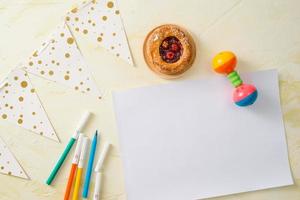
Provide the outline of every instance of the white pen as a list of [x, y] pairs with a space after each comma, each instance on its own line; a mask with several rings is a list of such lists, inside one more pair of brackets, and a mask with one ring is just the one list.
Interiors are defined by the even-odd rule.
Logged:
[[99, 158], [95, 168], [95, 172], [100, 172], [103, 167], [103, 164], [110, 148], [111, 144], [109, 143], [105, 143], [102, 151], [99, 156]]
[[101, 187], [102, 175], [101, 171], [103, 167], [103, 164], [108, 153], [111, 145], [110, 143], [105, 143], [102, 151], [99, 156], [99, 158], [95, 168], [96, 177], [95, 184], [94, 192], [93, 196], [93, 200], [98, 200], [100, 199]]
[[94, 191], [93, 200], [100, 200], [101, 190], [102, 174], [103, 173], [97, 172], [96, 171], [95, 183], [95, 187]]

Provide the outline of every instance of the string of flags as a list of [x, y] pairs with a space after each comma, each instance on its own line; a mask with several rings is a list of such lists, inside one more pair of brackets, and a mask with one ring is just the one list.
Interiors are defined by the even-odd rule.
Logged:
[[67, 25], [64, 23], [57, 28], [48, 40], [44, 42], [39, 50], [36, 50], [24, 65], [24, 69], [28, 72], [41, 77], [61, 84], [80, 92], [84, 93], [88, 93], [93, 95], [100, 99], [101, 99], [101, 93], [98, 89], [96, 84], [93, 79], [89, 71], [87, 66], [84, 61], [83, 57], [78, 47], [75, 39], [71, 33]]
[[[6, 121], [28, 130], [32, 132], [55, 141], [59, 141], [54, 129], [41, 103], [28, 75], [31, 74], [57, 83], [79, 92], [92, 95], [101, 100], [102, 92], [98, 88], [85, 61], [75, 37], [73, 33], [78, 32], [87, 37], [92, 41], [104, 48], [117, 57], [133, 66], [133, 61], [119, 9], [116, 0], [91, 0], [83, 3], [78, 7], [74, 8], [66, 14], [63, 21], [43, 44], [33, 52], [31, 56], [18, 67], [11, 71], [0, 83], [0, 120]], [[0, 173], [7, 174], [27, 179], [29, 178], [0, 138]]]
[[1, 119], [9, 122], [43, 136], [54, 140], [59, 141], [44, 109], [43, 108], [34, 88], [29, 79], [27, 72], [21, 69], [15, 69], [5, 78], [1, 84], [2, 88], [0, 90], [0, 113]]
[[0, 137], [0, 173], [13, 176], [19, 177], [25, 179], [29, 179], [29, 178], [14, 156], [2, 139]]
[[103, 47], [116, 56], [119, 57], [133, 66], [133, 61], [127, 39], [125, 31], [120, 14], [120, 11], [115, 0], [104, 1], [100, 0], [98, 1], [94, 0], [82, 4], [78, 9], [77, 7], [68, 12], [65, 20], [73, 31], [78, 32], [87, 37], [92, 41], [97, 43]]

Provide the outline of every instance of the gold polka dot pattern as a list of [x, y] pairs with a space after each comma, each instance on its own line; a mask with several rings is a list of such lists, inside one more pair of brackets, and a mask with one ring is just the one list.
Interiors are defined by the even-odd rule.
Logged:
[[96, 43], [105, 48], [116, 56], [124, 60], [133, 66], [133, 62], [125, 31], [123, 25], [120, 15], [120, 12], [118, 8], [115, 0], [93, 0], [83, 3], [79, 8], [74, 8], [69, 12], [65, 18], [66, 22], [70, 26], [71, 30], [81, 33], [85, 36], [89, 37], [92, 41]]
[[[0, 120], [7, 121], [26, 129], [38, 134], [43, 131], [45, 137], [58, 141], [58, 139], [52, 126], [49, 120], [33, 87], [30, 82], [27, 72], [21, 69], [16, 69], [11, 72], [1, 84], [3, 87], [0, 88]], [[31, 115], [34, 111], [35, 115]]]
[[2, 139], [0, 137], [0, 173], [6, 174], [7, 175], [14, 176], [26, 179], [29, 179], [25, 172], [20, 165], [14, 156], [8, 148]]
[[[54, 33], [50, 37], [50, 39], [46, 41], [40, 50], [33, 52], [35, 56], [31, 56], [24, 67], [26, 71], [33, 74], [69, 87], [78, 91], [96, 96], [98, 98], [102, 96], [96, 85], [86, 65], [82, 55], [78, 47], [75, 39], [72, 35], [67, 25], [64, 23], [56, 29]], [[72, 11], [75, 13], [78, 11], [76, 9]], [[38, 62], [41, 61], [41, 64]]]

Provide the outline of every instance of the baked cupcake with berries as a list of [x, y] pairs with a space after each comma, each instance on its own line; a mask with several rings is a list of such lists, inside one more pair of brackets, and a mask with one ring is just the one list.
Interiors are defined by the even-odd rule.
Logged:
[[143, 51], [145, 60], [150, 69], [159, 75], [164, 78], [175, 78], [179, 76], [189, 69], [192, 65], [194, 61], [196, 51], [194, 42], [192, 38], [188, 32], [182, 28], [176, 25], [167, 24], [158, 27], [152, 30], [147, 36], [144, 43], [144, 47]]

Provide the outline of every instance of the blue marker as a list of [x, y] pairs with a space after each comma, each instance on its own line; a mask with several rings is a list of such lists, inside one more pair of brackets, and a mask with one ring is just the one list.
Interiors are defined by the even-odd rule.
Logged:
[[91, 175], [93, 167], [93, 165], [95, 154], [97, 143], [97, 138], [98, 132], [96, 129], [96, 132], [94, 136], [92, 141], [90, 153], [87, 169], [86, 173], [84, 186], [82, 196], [83, 198], [87, 198], [88, 197], [88, 193], [89, 189]]

